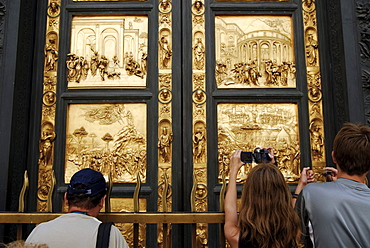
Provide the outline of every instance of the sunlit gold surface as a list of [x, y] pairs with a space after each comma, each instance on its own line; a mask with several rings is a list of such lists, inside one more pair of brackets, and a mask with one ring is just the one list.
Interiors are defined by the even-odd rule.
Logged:
[[47, 212], [53, 212], [53, 195], [56, 183], [55, 172], [53, 169], [51, 173], [52, 174], [51, 177], [50, 188], [47, 199]]
[[25, 206], [25, 195], [28, 189], [29, 185], [29, 181], [27, 169], [24, 173], [24, 177], [23, 184], [19, 197], [18, 206], [18, 212], [24, 212]]
[[215, 21], [216, 77], [217, 88], [292, 88], [296, 87], [294, 45], [293, 25], [291, 16], [272, 16], [250, 15], [244, 15], [240, 16], [216, 16]]
[[66, 149], [65, 172], [65, 183], [68, 183], [72, 175], [79, 170], [83, 168], [90, 168], [102, 172], [106, 179], [110, 172], [114, 183], [135, 183], [137, 174], [139, 172], [143, 183], [146, 179], [146, 120], [147, 112], [145, 103], [118, 103], [116, 104], [72, 104], [68, 105], [67, 122]]
[[139, 87], [146, 87], [148, 44], [148, 20], [147, 16], [134, 16], [123, 15], [119, 16], [76, 16], [72, 19], [71, 42], [70, 52], [67, 56], [66, 64], [68, 71], [68, 88], [74, 88]]
[[[171, 0], [160, 0], [158, 3], [159, 16], [158, 23], [158, 93], [158, 141], [157, 145], [158, 153], [158, 185], [157, 192], [158, 196], [157, 201], [157, 212], [172, 212], [172, 166], [173, 158], [172, 143], [174, 138], [172, 130], [172, 101], [175, 96], [172, 92], [172, 57], [173, 53], [172, 46], [172, 10], [173, 8]], [[171, 236], [172, 226], [169, 224], [160, 224], [157, 228], [157, 248], [166, 248], [172, 246], [172, 234]]]
[[307, 0], [302, 2], [304, 31], [305, 39], [306, 65], [306, 69], [308, 92], [309, 122], [310, 140], [311, 156], [312, 166], [315, 172], [315, 177], [317, 181], [326, 181], [319, 171], [326, 166], [325, 138], [324, 127], [323, 104], [322, 101], [323, 96], [322, 93], [322, 87], [320, 67], [319, 45], [317, 28], [316, 5], [316, 1], [312, 0]]
[[[290, 103], [252, 103], [223, 103], [217, 105], [218, 131], [218, 150], [219, 176], [219, 181], [221, 182], [223, 171], [229, 176], [229, 159], [236, 149], [240, 149], [253, 152], [256, 147], [274, 147], [276, 156], [278, 157], [278, 166], [288, 182], [294, 182], [299, 178], [300, 164], [299, 129], [298, 128], [298, 108], [296, 104]], [[248, 171], [252, 168], [253, 164], [245, 164], [238, 173], [237, 180], [239, 183], [246, 178]]]
[[[135, 207], [134, 199], [126, 198], [111, 198], [111, 208], [112, 212], [118, 212], [122, 213], [133, 212]], [[116, 227], [120, 230], [130, 247], [133, 247], [134, 241], [134, 225], [129, 222], [120, 220], [122, 221], [115, 220], [114, 222]], [[138, 243], [138, 247], [146, 247], [146, 231], [145, 224], [140, 224], [139, 227]], [[139, 212], [146, 212], [146, 205], [147, 207], [146, 199], [141, 198], [139, 201]]]
[[220, 212], [224, 212], [224, 203], [225, 195], [227, 187], [226, 180], [226, 174], [224, 170], [221, 174], [221, 178], [222, 182], [221, 180], [222, 185], [221, 187], [220, 194], [219, 198], [220, 206], [219, 205]]
[[39, 145], [38, 172], [37, 208], [37, 211], [41, 212], [50, 211], [50, 204], [48, 207], [48, 199], [50, 199], [49, 192], [52, 187], [52, 174], [54, 154], [54, 143], [56, 138], [56, 134], [54, 129], [55, 123], [56, 102], [57, 98], [56, 88], [57, 80], [57, 72], [59, 57], [59, 28], [61, 7], [61, 0], [48, 0], [48, 7], [46, 12], [47, 20], [45, 40], [44, 51], [44, 72], [43, 87], [42, 108], [41, 127]]
[[[207, 101], [205, 69], [206, 69], [206, 47], [205, 45], [207, 41], [206, 36], [205, 21], [206, 9], [204, 0], [192, 0], [191, 10], [192, 14], [192, 100], [193, 102], [192, 113], [193, 151], [193, 186], [190, 198], [191, 201], [192, 211], [199, 212], [208, 212], [208, 207], [207, 171], [207, 128], [206, 113]], [[208, 247], [208, 227], [207, 223], [197, 223], [195, 227], [193, 227], [193, 247]]]

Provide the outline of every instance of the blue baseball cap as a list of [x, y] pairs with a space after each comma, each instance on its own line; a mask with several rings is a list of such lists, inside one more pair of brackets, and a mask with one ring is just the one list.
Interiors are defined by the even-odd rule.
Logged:
[[[93, 196], [105, 190], [107, 190], [107, 184], [102, 174], [102, 173], [96, 171], [88, 168], [85, 168], [75, 173], [72, 177], [68, 186], [68, 191], [67, 189], [68, 194], [72, 195], [73, 194], [85, 194], [91, 196]], [[75, 186], [77, 184], [81, 184], [85, 185], [88, 189], [76, 189]]]

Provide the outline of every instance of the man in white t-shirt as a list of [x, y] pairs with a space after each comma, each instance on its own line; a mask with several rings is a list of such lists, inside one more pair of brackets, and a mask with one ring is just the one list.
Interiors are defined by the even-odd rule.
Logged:
[[[67, 192], [65, 194], [65, 200], [68, 207], [68, 213], [48, 222], [42, 223], [35, 227], [26, 240], [27, 244], [46, 244], [50, 248], [64, 248], [68, 247], [89, 248], [96, 247], [99, 225], [102, 223], [96, 218], [104, 205], [107, 189], [107, 185], [102, 173], [87, 168], [79, 171], [72, 176]], [[109, 247], [128, 248], [128, 245], [120, 232], [115, 226], [111, 226], [109, 240]]]

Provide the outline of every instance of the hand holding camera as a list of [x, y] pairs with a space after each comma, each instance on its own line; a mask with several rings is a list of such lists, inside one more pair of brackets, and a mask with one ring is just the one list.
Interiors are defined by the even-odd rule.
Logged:
[[254, 148], [256, 149], [252, 152], [242, 151], [241, 153], [240, 160], [244, 163], [253, 163], [251, 162], [260, 163], [274, 163], [275, 165], [275, 158], [273, 152], [273, 148], [271, 147], [264, 147], [262, 148]]
[[332, 167], [325, 167], [322, 169], [323, 171], [322, 175], [326, 177], [329, 181], [336, 181], [337, 179], [337, 171], [338, 173], [337, 169], [336, 169]]

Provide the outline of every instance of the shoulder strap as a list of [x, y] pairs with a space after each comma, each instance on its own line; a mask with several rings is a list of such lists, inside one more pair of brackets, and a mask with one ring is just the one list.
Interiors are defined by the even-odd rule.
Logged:
[[109, 246], [109, 242], [111, 226], [113, 225], [113, 222], [109, 222], [107, 223], [101, 223], [99, 226], [97, 237], [96, 248], [108, 248]]

